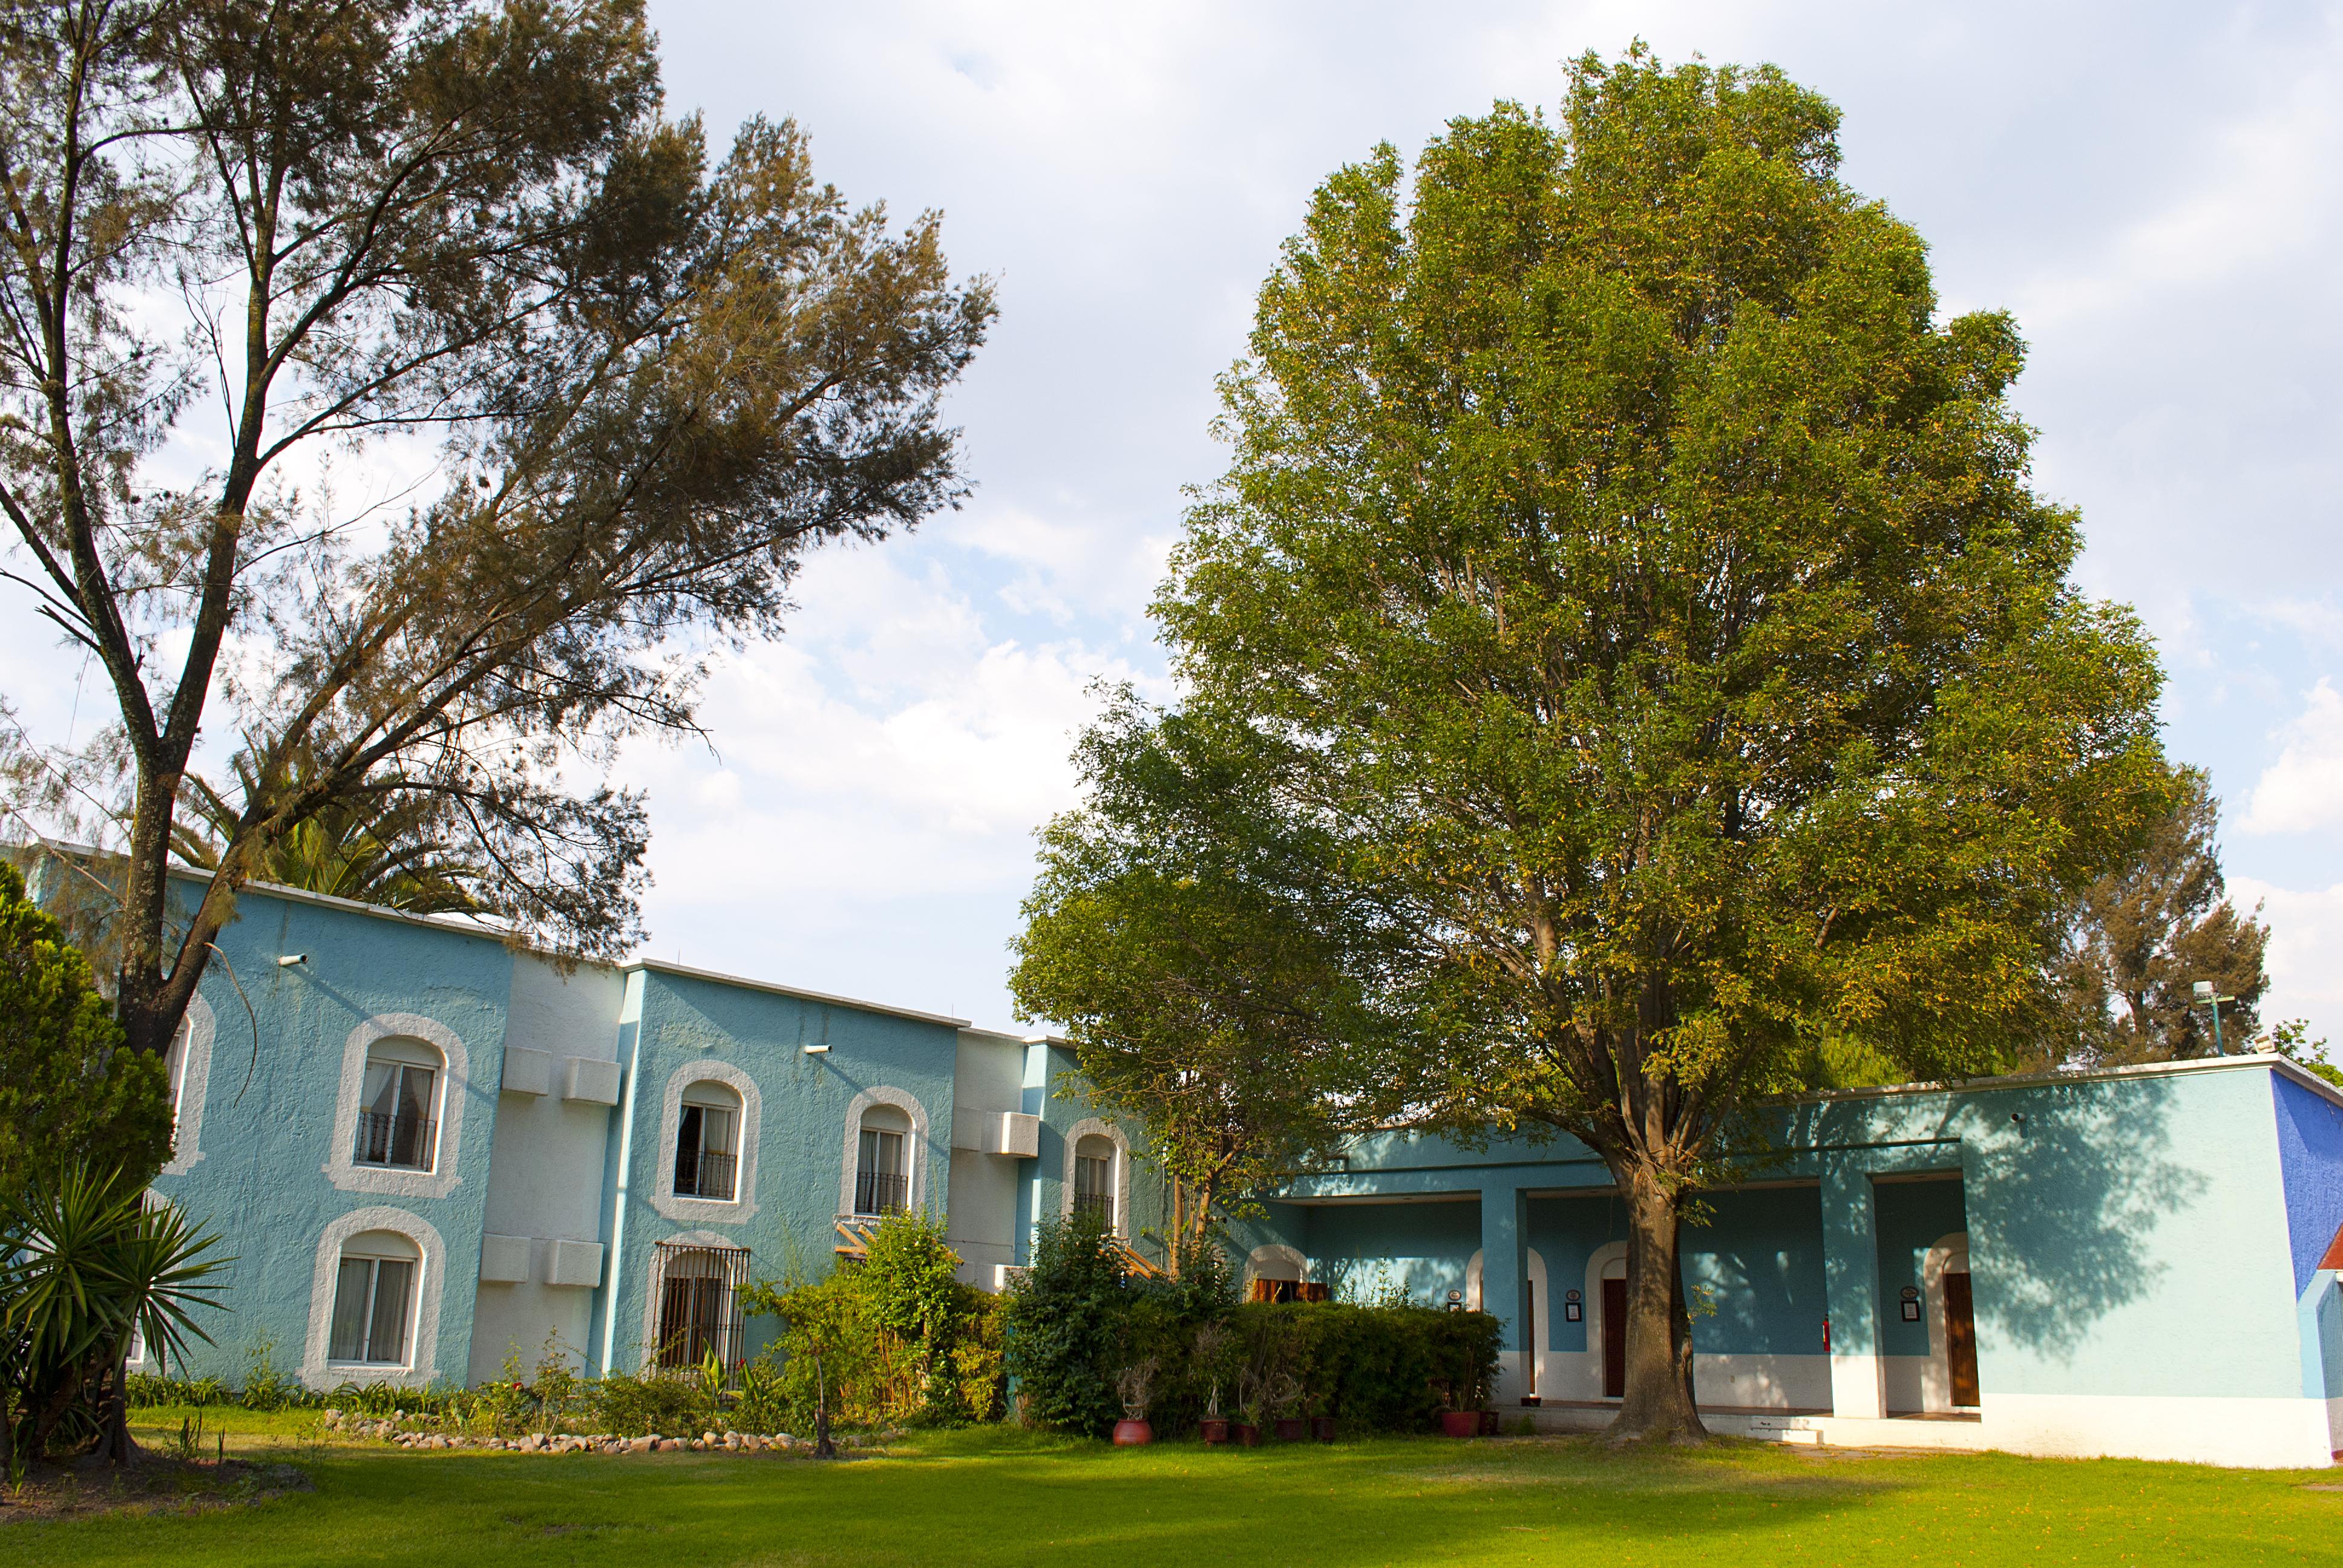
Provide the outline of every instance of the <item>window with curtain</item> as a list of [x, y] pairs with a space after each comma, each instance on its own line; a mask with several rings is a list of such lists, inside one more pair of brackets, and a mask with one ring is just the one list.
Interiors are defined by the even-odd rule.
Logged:
[[436, 1094], [444, 1063], [436, 1050], [419, 1041], [402, 1040], [378, 1040], [369, 1050], [362, 1088], [353, 1161], [357, 1164], [428, 1171], [433, 1168], [437, 1127]]
[[901, 1211], [909, 1208], [909, 1181], [906, 1159], [910, 1120], [899, 1108], [877, 1105], [865, 1112], [860, 1127], [856, 1186], [856, 1213], [878, 1215]]
[[1098, 1214], [1110, 1231], [1116, 1225], [1114, 1181], [1116, 1148], [1111, 1140], [1094, 1134], [1082, 1139], [1076, 1148], [1074, 1212]]
[[737, 1292], [747, 1283], [749, 1252], [745, 1249], [660, 1241], [654, 1249], [659, 1312], [655, 1361], [664, 1368], [699, 1367], [711, 1353], [729, 1374], [742, 1360], [742, 1324]]
[[740, 1101], [738, 1095], [723, 1084], [701, 1081], [684, 1090], [675, 1156], [673, 1191], [675, 1195], [729, 1201], [736, 1197]]
[[392, 1231], [373, 1231], [353, 1237], [343, 1248], [338, 1271], [327, 1357], [337, 1362], [375, 1365], [402, 1365], [407, 1363], [415, 1292], [420, 1271], [420, 1253], [411, 1241]]

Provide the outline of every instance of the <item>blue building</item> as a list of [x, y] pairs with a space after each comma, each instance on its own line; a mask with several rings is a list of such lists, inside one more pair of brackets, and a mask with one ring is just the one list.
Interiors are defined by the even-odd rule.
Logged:
[[[963, 1020], [656, 963], [564, 969], [470, 929], [282, 890], [247, 889], [172, 1054], [178, 1141], [156, 1191], [229, 1240], [231, 1325], [194, 1370], [233, 1376], [259, 1344], [307, 1382], [479, 1381], [557, 1338], [590, 1371], [754, 1353], [734, 1295], [744, 1279], [818, 1273], [877, 1214], [903, 1208], [940, 1217], [970, 1283], [996, 1290], [1026, 1258], [1037, 1222], [1088, 1204], [1143, 1254], [1159, 1258], [1164, 1186], [1126, 1135], [1067, 1094], [1063, 1044], [972, 1029]], [[2343, 1094], [2282, 1058], [2264, 1056], [1848, 1092], [1773, 1106], [1767, 1152], [1704, 1199], [1705, 1219], [1684, 1236], [1700, 1398], [1713, 1428], [1775, 1439], [2325, 1466], [2343, 1439]], [[1624, 1217], [1600, 1160], [1569, 1139], [1472, 1149], [1394, 1132], [1275, 1192], [1227, 1238], [1252, 1292], [1450, 1302], [1505, 1320], [1501, 1400], [1557, 1427], [1600, 1425], [1621, 1391]]]
[[232, 1378], [259, 1351], [314, 1388], [367, 1382], [477, 1382], [495, 1376], [509, 1354], [531, 1365], [552, 1337], [592, 1372], [754, 1354], [759, 1325], [741, 1321], [735, 1292], [749, 1279], [820, 1274], [880, 1214], [906, 1210], [942, 1218], [969, 1283], [995, 1289], [1024, 1258], [1036, 1219], [1089, 1204], [1134, 1237], [1133, 1203], [1154, 1196], [1123, 1135], [1054, 1090], [1072, 1061], [1061, 1044], [972, 1029], [963, 1020], [654, 963], [563, 968], [458, 922], [418, 919], [287, 889], [247, 888], [171, 1054], [176, 1143], [155, 1190], [227, 1238], [229, 1328], [190, 1370]]

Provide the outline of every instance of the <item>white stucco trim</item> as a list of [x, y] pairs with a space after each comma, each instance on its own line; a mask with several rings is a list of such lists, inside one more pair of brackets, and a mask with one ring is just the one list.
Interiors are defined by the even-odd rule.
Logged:
[[708, 1231], [696, 1231], [653, 1238], [643, 1257], [646, 1281], [640, 1334], [637, 1350], [638, 1372], [648, 1372], [655, 1369], [658, 1342], [658, 1318], [660, 1310], [663, 1282], [658, 1275], [659, 1246], [703, 1247], [736, 1251], [744, 1246], [740, 1238]]
[[[327, 1391], [348, 1380], [361, 1382], [387, 1382], [411, 1387], [424, 1387], [436, 1378], [439, 1311], [447, 1269], [444, 1244], [438, 1231], [427, 1221], [406, 1211], [386, 1206], [371, 1206], [343, 1214], [327, 1224], [317, 1242], [301, 1378], [311, 1388]], [[353, 1236], [371, 1231], [388, 1231], [407, 1237], [422, 1254], [410, 1333], [411, 1356], [404, 1368], [379, 1363], [353, 1364], [330, 1362], [327, 1356], [339, 1264], [344, 1247]]]
[[[739, 1224], [752, 1219], [759, 1210], [754, 1197], [761, 1106], [760, 1091], [753, 1077], [724, 1060], [704, 1060], [680, 1065], [669, 1077], [663, 1094], [659, 1169], [654, 1172], [651, 1207], [665, 1219], [679, 1224], [709, 1223]], [[733, 1201], [679, 1196], [673, 1191], [675, 1155], [680, 1126], [683, 1096], [692, 1084], [704, 1081], [722, 1084], [739, 1096], [741, 1109]]]
[[1929, 1352], [1921, 1375], [1921, 1409], [1926, 1412], [1944, 1412], [1979, 1408], [1975, 1406], [1956, 1406], [1951, 1397], [1946, 1312], [1942, 1283], [1945, 1273], [1969, 1271], [1968, 1239], [1966, 1231], [1951, 1233], [1938, 1240], [1925, 1254], [1921, 1273], [1922, 1308], [1928, 1332]]
[[1112, 1124], [1100, 1118], [1085, 1118], [1073, 1124], [1064, 1136], [1060, 1217], [1063, 1219], [1072, 1214], [1075, 1197], [1078, 1151], [1082, 1140], [1095, 1136], [1108, 1140], [1116, 1150], [1113, 1163], [1114, 1235], [1127, 1238], [1131, 1233], [1129, 1222], [1131, 1165], [1130, 1147], [1126, 1136]]
[[1308, 1259], [1298, 1249], [1281, 1243], [1266, 1243], [1252, 1249], [1244, 1263], [1242, 1285], [1248, 1290], [1255, 1279], [1302, 1282], [1309, 1278]]
[[190, 998], [185, 1018], [179, 1086], [175, 1106], [175, 1120], [171, 1159], [161, 1167], [161, 1175], [183, 1175], [205, 1157], [199, 1143], [216, 1028], [215, 1012], [199, 993]]
[[[464, 1114], [463, 1093], [469, 1086], [468, 1058], [463, 1040], [448, 1027], [422, 1014], [387, 1013], [370, 1018], [352, 1030], [346, 1040], [342, 1075], [327, 1160], [322, 1169], [338, 1190], [408, 1198], [446, 1198], [459, 1183], [458, 1169]], [[422, 1040], [438, 1050], [446, 1063], [435, 1088], [434, 1121], [437, 1127], [433, 1168], [429, 1172], [357, 1166], [352, 1158], [368, 1050], [377, 1040], [400, 1037]]]
[[911, 1213], [924, 1213], [928, 1190], [929, 1121], [925, 1107], [915, 1094], [890, 1086], [874, 1085], [859, 1092], [848, 1107], [844, 1119], [839, 1216], [855, 1215], [855, 1189], [859, 1155], [859, 1137], [864, 1112], [875, 1105], [888, 1105], [904, 1111], [911, 1125], [909, 1139], [909, 1194], [906, 1207]]

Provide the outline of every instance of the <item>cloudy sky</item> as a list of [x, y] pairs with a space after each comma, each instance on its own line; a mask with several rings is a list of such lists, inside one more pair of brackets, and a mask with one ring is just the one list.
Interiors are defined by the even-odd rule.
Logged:
[[[2230, 888], [2273, 925], [2274, 1015], [2343, 1034], [2343, 568], [2332, 546], [2343, 493], [2337, 367], [2343, 362], [2343, 5], [1713, 4], [1051, 5], [653, 0], [674, 107], [703, 111], [716, 141], [749, 115], [794, 116], [811, 132], [820, 170], [855, 200], [942, 210], [954, 264], [998, 278], [1002, 320], [951, 406], [978, 487], [970, 506], [905, 539], [815, 559], [789, 635], [727, 664], [703, 709], [716, 748], [637, 751], [626, 770], [654, 792], [653, 955], [1010, 1025], [1002, 974], [1040, 821], [1071, 799], [1067, 748], [1098, 677], [1160, 682], [1163, 661], [1143, 614], [1190, 485], [1215, 474], [1212, 378], [1240, 352], [1254, 291], [1319, 180], [1383, 139], [1411, 154], [1450, 116], [1483, 113], [1498, 97], [1552, 106], [1566, 57], [1646, 38], [1668, 59], [1775, 63], [1843, 106], [1845, 177], [1891, 206], [1929, 239], [1946, 309], [2009, 307], [2033, 345], [2018, 401], [2040, 431], [2038, 487], [2083, 511], [2089, 590], [2135, 604], [2164, 651], [2168, 749], [2210, 769], [2224, 803]], [[72, 722], [71, 661], [20, 624], [0, 635], [0, 685], [44, 732]]]
[[1217, 472], [1212, 378], [1240, 351], [1254, 291], [1319, 180], [1385, 138], [1412, 153], [1446, 119], [1506, 98], [1553, 106], [1564, 57], [1645, 37], [1666, 57], [1775, 63], [1843, 106], [1846, 178], [1892, 206], [1930, 241], [1946, 308], [2012, 308], [2034, 347], [2019, 402], [2041, 432], [2038, 485], [2084, 513], [2087, 588], [2136, 605], [2164, 650], [2169, 749], [2210, 768], [2224, 802], [2230, 886], [2273, 924], [2274, 1011], [2343, 1035], [2343, 567], [2333, 547], [2343, 492], [2337, 366], [2343, 361], [2343, 6], [1715, 4], [1409, 5], [748, 5], [655, 4], [672, 98], [723, 131], [752, 112], [795, 115], [811, 132], [820, 168], [853, 198], [942, 209], [955, 264], [1000, 279], [1002, 320], [953, 406], [979, 488], [970, 507], [903, 541], [821, 559], [808, 571], [793, 633], [728, 668], [706, 709], [719, 749], [640, 755], [630, 765], [656, 793], [654, 953], [1008, 1023], [1003, 953], [1030, 872], [1032, 828], [1071, 797], [1066, 749], [1095, 677], [1161, 678], [1144, 608], [1189, 485]]

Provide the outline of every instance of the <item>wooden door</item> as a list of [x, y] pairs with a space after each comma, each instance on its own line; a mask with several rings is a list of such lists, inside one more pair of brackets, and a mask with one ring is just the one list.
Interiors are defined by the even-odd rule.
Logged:
[[1952, 1402], [1959, 1406], [1977, 1406], [1980, 1402], [1971, 1276], [1966, 1272], [1947, 1272], [1941, 1277], [1946, 1315], [1946, 1338]]
[[1602, 1280], [1602, 1340], [1604, 1398], [1623, 1398], [1625, 1387], [1625, 1360], [1626, 1282], [1623, 1279]]

